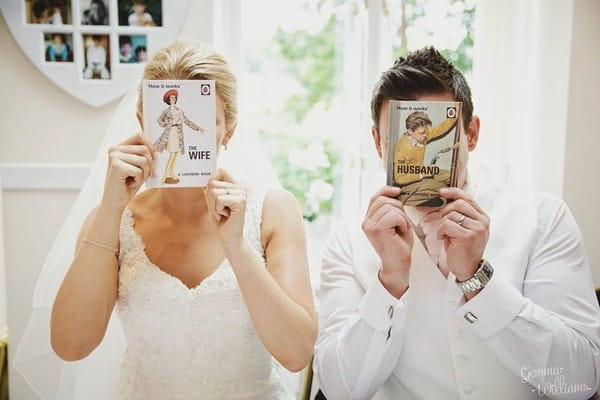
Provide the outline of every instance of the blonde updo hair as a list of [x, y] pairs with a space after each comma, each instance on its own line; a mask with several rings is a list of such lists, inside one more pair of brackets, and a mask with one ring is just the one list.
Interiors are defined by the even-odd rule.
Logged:
[[[143, 79], [156, 80], [187, 80], [191, 79], [204, 80], [214, 80], [216, 91], [224, 103], [225, 125], [227, 130], [233, 129], [237, 121], [237, 93], [236, 78], [232, 73], [225, 58], [219, 54], [211, 47], [205, 44], [178, 41], [155, 52], [149, 60], [144, 70]], [[142, 116], [143, 104], [141, 82], [138, 91], [138, 113]]]

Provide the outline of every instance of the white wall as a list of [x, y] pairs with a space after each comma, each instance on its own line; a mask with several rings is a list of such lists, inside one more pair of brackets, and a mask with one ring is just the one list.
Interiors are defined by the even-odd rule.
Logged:
[[600, 288], [600, 247], [597, 243], [600, 239], [600, 212], [598, 205], [600, 198], [600, 139], [600, 114], [598, 110], [600, 91], [600, 0], [576, 0], [574, 9], [568, 106], [566, 147], [565, 154], [564, 197], [580, 226], [587, 248], [595, 284]]
[[[68, 162], [91, 162], [102, 137], [103, 131], [114, 108], [114, 104], [98, 109], [93, 109], [75, 100], [48, 81], [24, 55], [10, 34], [3, 18], [0, 22], [0, 39], [3, 43], [4, 53], [3, 61], [0, 65], [0, 76], [15, 78], [3, 80], [6, 90], [13, 94], [14, 101], [1, 108], [0, 119], [11, 122], [1, 132], [0, 163], [13, 162], [23, 163], [36, 162], [61, 163]], [[58, 191], [54, 192], [31, 190], [19, 191], [5, 190], [3, 207], [6, 257], [6, 274], [9, 338], [9, 363], [12, 358], [27, 321], [31, 307], [31, 300], [35, 283], [46, 254], [77, 193], [73, 191]], [[9, 370], [11, 399], [33, 399], [37, 398], [29, 389], [18, 374]]]
[[[24, 55], [8, 30], [4, 19], [0, 17], [0, 42], [2, 46], [2, 55], [0, 63], [0, 74], [3, 78], [3, 93], [10, 93], [10, 103], [5, 96], [0, 110], [0, 120], [8, 121], [0, 132], [0, 165], [8, 163], [88, 164], [92, 162], [111, 116], [118, 102], [99, 108], [92, 108], [72, 98], [44, 77]], [[18, 190], [4, 189], [3, 194], [4, 238], [6, 269], [4, 276], [0, 257], [0, 325], [2, 325], [2, 306], [5, 298], [2, 284], [5, 276], [7, 312], [10, 340], [9, 361], [13, 356], [28, 319], [35, 283], [46, 255], [77, 194], [77, 190]], [[192, 40], [213, 41], [213, 4], [211, 0], [192, 0], [179, 37]], [[30, 390], [19, 374], [10, 372], [10, 394], [12, 399], [27, 400], [38, 398]]]

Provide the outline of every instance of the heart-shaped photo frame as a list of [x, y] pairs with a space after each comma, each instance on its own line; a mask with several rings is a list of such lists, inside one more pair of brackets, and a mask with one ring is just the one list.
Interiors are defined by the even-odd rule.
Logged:
[[180, 32], [190, 0], [169, 1], [165, 0], [1, 0], [0, 9], [15, 40], [26, 55], [37, 68], [55, 84], [74, 97], [92, 106], [100, 107], [113, 101], [124, 94], [134, 81], [140, 78], [148, 54], [172, 42]]

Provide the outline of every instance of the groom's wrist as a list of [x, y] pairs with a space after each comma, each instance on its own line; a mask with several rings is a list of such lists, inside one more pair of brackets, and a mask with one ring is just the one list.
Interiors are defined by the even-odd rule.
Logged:
[[406, 292], [409, 286], [409, 275], [408, 271], [390, 271], [387, 269], [383, 268], [378, 271], [378, 278], [381, 283], [386, 290], [393, 296], [398, 299]]

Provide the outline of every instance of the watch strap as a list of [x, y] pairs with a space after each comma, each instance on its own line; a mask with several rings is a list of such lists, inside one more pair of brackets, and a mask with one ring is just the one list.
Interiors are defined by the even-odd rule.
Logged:
[[478, 263], [478, 269], [472, 277], [465, 281], [460, 281], [456, 280], [456, 283], [459, 287], [461, 291], [465, 294], [471, 293], [484, 288], [491, 279], [493, 275], [493, 268], [487, 260], [483, 259]]

